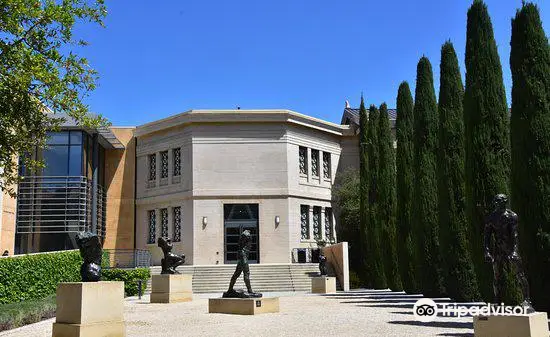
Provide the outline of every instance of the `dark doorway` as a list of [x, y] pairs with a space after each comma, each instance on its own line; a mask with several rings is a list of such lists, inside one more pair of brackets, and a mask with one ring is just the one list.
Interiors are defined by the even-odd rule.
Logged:
[[259, 239], [258, 216], [258, 204], [224, 204], [224, 224], [225, 242], [224, 263], [229, 264], [237, 262], [238, 258], [238, 244], [240, 234], [245, 230], [250, 230], [252, 241], [249, 257], [249, 263], [259, 263]]

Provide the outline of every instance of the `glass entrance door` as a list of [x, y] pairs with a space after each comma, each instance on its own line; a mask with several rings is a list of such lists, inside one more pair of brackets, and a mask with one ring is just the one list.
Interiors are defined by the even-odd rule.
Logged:
[[224, 226], [225, 242], [224, 263], [228, 264], [237, 263], [238, 258], [239, 238], [241, 234], [244, 230], [249, 230], [251, 234], [251, 244], [249, 256], [249, 263], [259, 263], [259, 242], [258, 238], [259, 234], [258, 229], [258, 204], [224, 204]]

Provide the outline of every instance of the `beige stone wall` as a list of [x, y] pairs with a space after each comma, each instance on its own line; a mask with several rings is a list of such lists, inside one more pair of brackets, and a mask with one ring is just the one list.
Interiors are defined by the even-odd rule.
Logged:
[[342, 242], [337, 244], [328, 246], [323, 248], [323, 252], [327, 259], [327, 264], [334, 274], [338, 279], [344, 291], [350, 291], [349, 278], [349, 271], [348, 242]]
[[7, 249], [10, 255], [14, 254], [15, 239], [15, 231], [16, 215], [17, 199], [9, 196], [6, 192], [0, 191], [0, 193], [3, 193], [2, 199], [2, 205], [1, 210], [2, 214], [0, 228], [0, 255]]
[[106, 236], [104, 244], [104, 249], [134, 249], [134, 209], [135, 165], [135, 141], [133, 137], [134, 132], [134, 128], [121, 128], [113, 127], [111, 129], [120, 142], [125, 146], [124, 150], [113, 149], [105, 151], [105, 189], [107, 193], [106, 228]]

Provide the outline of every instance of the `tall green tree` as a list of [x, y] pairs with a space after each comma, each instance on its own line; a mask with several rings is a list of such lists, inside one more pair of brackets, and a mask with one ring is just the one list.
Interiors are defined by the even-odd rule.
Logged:
[[369, 281], [375, 289], [380, 289], [387, 288], [387, 284], [382, 255], [380, 222], [378, 217], [379, 197], [379, 179], [378, 170], [380, 157], [378, 151], [378, 145], [379, 141], [378, 136], [379, 110], [372, 104], [369, 109], [367, 144], [368, 158], [368, 177], [369, 181], [368, 190], [369, 209], [368, 216], [367, 239], [368, 250], [367, 265], [369, 277]]
[[418, 272], [420, 283], [420, 288], [425, 296], [438, 297], [444, 294], [441, 266], [437, 209], [437, 186], [436, 163], [438, 121], [436, 100], [433, 82], [433, 74], [431, 64], [427, 57], [422, 57], [418, 63], [417, 70], [414, 112], [414, 152], [413, 173], [414, 171], [412, 222], [414, 226], [415, 243], [418, 265]]
[[384, 264], [384, 268], [388, 287], [394, 291], [399, 291], [403, 290], [399, 269], [396, 234], [396, 194], [395, 185], [396, 177], [394, 141], [390, 126], [387, 106], [384, 102], [380, 107], [380, 112], [378, 124], [378, 153], [379, 157], [378, 168], [378, 197], [377, 220], [380, 225], [381, 239], [381, 250]]
[[541, 311], [550, 311], [550, 49], [537, 6], [528, 2], [522, 6], [512, 21], [511, 51], [510, 62], [513, 82], [512, 93], [511, 136], [512, 168], [512, 207], [519, 214], [520, 246], [528, 274], [532, 298], [535, 308]]
[[416, 264], [414, 250], [415, 252], [412, 228], [412, 203], [413, 181], [413, 170], [412, 172], [414, 154], [413, 147], [413, 112], [414, 104], [408, 82], [402, 82], [399, 87], [397, 96], [396, 137], [397, 141], [396, 158], [396, 177], [397, 211], [396, 221], [397, 233], [397, 248], [399, 265], [399, 269], [404, 290], [408, 293], [418, 293], [420, 290], [416, 281], [415, 270]]
[[358, 248], [353, 250], [351, 254], [358, 254], [357, 257], [358, 260], [357, 264], [360, 271], [358, 275], [365, 286], [372, 287], [372, 283], [369, 274], [369, 270], [368, 261], [370, 257], [368, 242], [369, 211], [369, 192], [368, 141], [368, 116], [363, 97], [361, 95], [360, 112], [360, 126], [359, 124], [360, 132], [360, 190], [359, 194], [360, 198], [360, 229], [358, 234], [359, 242]]
[[441, 48], [440, 85], [438, 113], [439, 121], [439, 139], [437, 168], [438, 176], [438, 207], [441, 253], [443, 260], [443, 272], [448, 296], [454, 300], [471, 302], [479, 299], [479, 293], [474, 269], [470, 254], [470, 248], [467, 238], [468, 228], [465, 213], [465, 186], [464, 160], [463, 86], [457, 57], [452, 42], [446, 42]]
[[[95, 86], [96, 72], [90, 68], [86, 59], [75, 54], [75, 48], [86, 45], [85, 41], [75, 39], [73, 33], [75, 24], [82, 22], [92, 22], [101, 24], [106, 12], [103, 0], [88, 1], [84, 0], [52, 1], [24, 0], [3, 0], [1, 4], [0, 17], [0, 106], [0, 167], [4, 167], [0, 174], [0, 188], [14, 194], [14, 186], [19, 180], [15, 158], [21, 153], [32, 153], [36, 146], [44, 146], [46, 138], [46, 130], [54, 128], [60, 124], [61, 120], [53, 115], [44, 113], [49, 109], [57, 113], [65, 113], [77, 120], [81, 125], [92, 127], [106, 124], [102, 118], [91, 118], [86, 115], [88, 108], [82, 101]], [[41, 167], [41, 163], [26, 156], [22, 156], [23, 162], [28, 169], [35, 170]]]
[[482, 298], [486, 301], [493, 300], [492, 283], [493, 275], [491, 266], [485, 263], [483, 252], [483, 234], [484, 218], [493, 210], [492, 200], [497, 193], [508, 193], [510, 166], [509, 118], [500, 60], [487, 7], [482, 0], [475, 0], [467, 13], [467, 38], [465, 55], [466, 79], [464, 99], [466, 198], [466, 212], [469, 225], [469, 238], [474, 265]]

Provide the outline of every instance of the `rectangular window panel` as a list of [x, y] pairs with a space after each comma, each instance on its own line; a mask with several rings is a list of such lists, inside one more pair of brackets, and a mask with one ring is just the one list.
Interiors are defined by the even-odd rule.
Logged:
[[63, 131], [61, 132], [47, 132], [47, 141], [46, 141], [48, 145], [68, 145], [69, 143], [69, 132], [67, 131]]
[[162, 151], [164, 152], [160, 152], [161, 158], [161, 179], [164, 178], [168, 178], [168, 151]]
[[327, 152], [323, 152], [323, 177], [326, 179], [330, 179], [331, 177], [331, 154]]
[[311, 153], [311, 157], [312, 175], [316, 177], [320, 176], [319, 175], [319, 150], [313, 150], [312, 148]]
[[307, 148], [303, 147], [299, 147], [299, 160], [300, 174], [302, 174], [307, 175], [308, 171], [307, 170]]
[[58, 146], [49, 146], [47, 149], [43, 150], [43, 157], [45, 166], [43, 170], [43, 176], [68, 176], [69, 149], [67, 145], [60, 145]]
[[156, 154], [153, 154], [149, 155], [149, 180], [152, 181], [156, 180]]
[[173, 176], [180, 176], [181, 172], [181, 149], [179, 148], [175, 148], [177, 149], [173, 149]]
[[325, 236], [328, 241], [333, 241], [334, 237], [333, 233], [332, 214], [332, 208], [325, 208], [325, 217], [324, 221], [325, 231]]
[[313, 208], [313, 231], [314, 237], [317, 241], [321, 239], [321, 207], [316, 206], [314, 207]]
[[301, 238], [304, 239], [309, 239], [309, 206], [307, 205], [302, 205], [300, 206], [301, 220]]
[[82, 172], [82, 162], [83, 164], [82, 155], [82, 145], [71, 145], [69, 148], [69, 176], [79, 176], [83, 175]]
[[173, 210], [173, 226], [174, 224], [173, 233], [173, 241], [176, 242], [180, 242], [181, 240], [181, 207], [174, 207]]
[[73, 145], [78, 145], [82, 144], [82, 132], [80, 131], [71, 131], [70, 134], [70, 144]]
[[156, 210], [152, 210], [148, 212], [149, 231], [148, 240], [148, 244], [154, 244], [156, 240]]
[[160, 210], [161, 212], [161, 236], [164, 238], [168, 238], [168, 210], [165, 208]]

